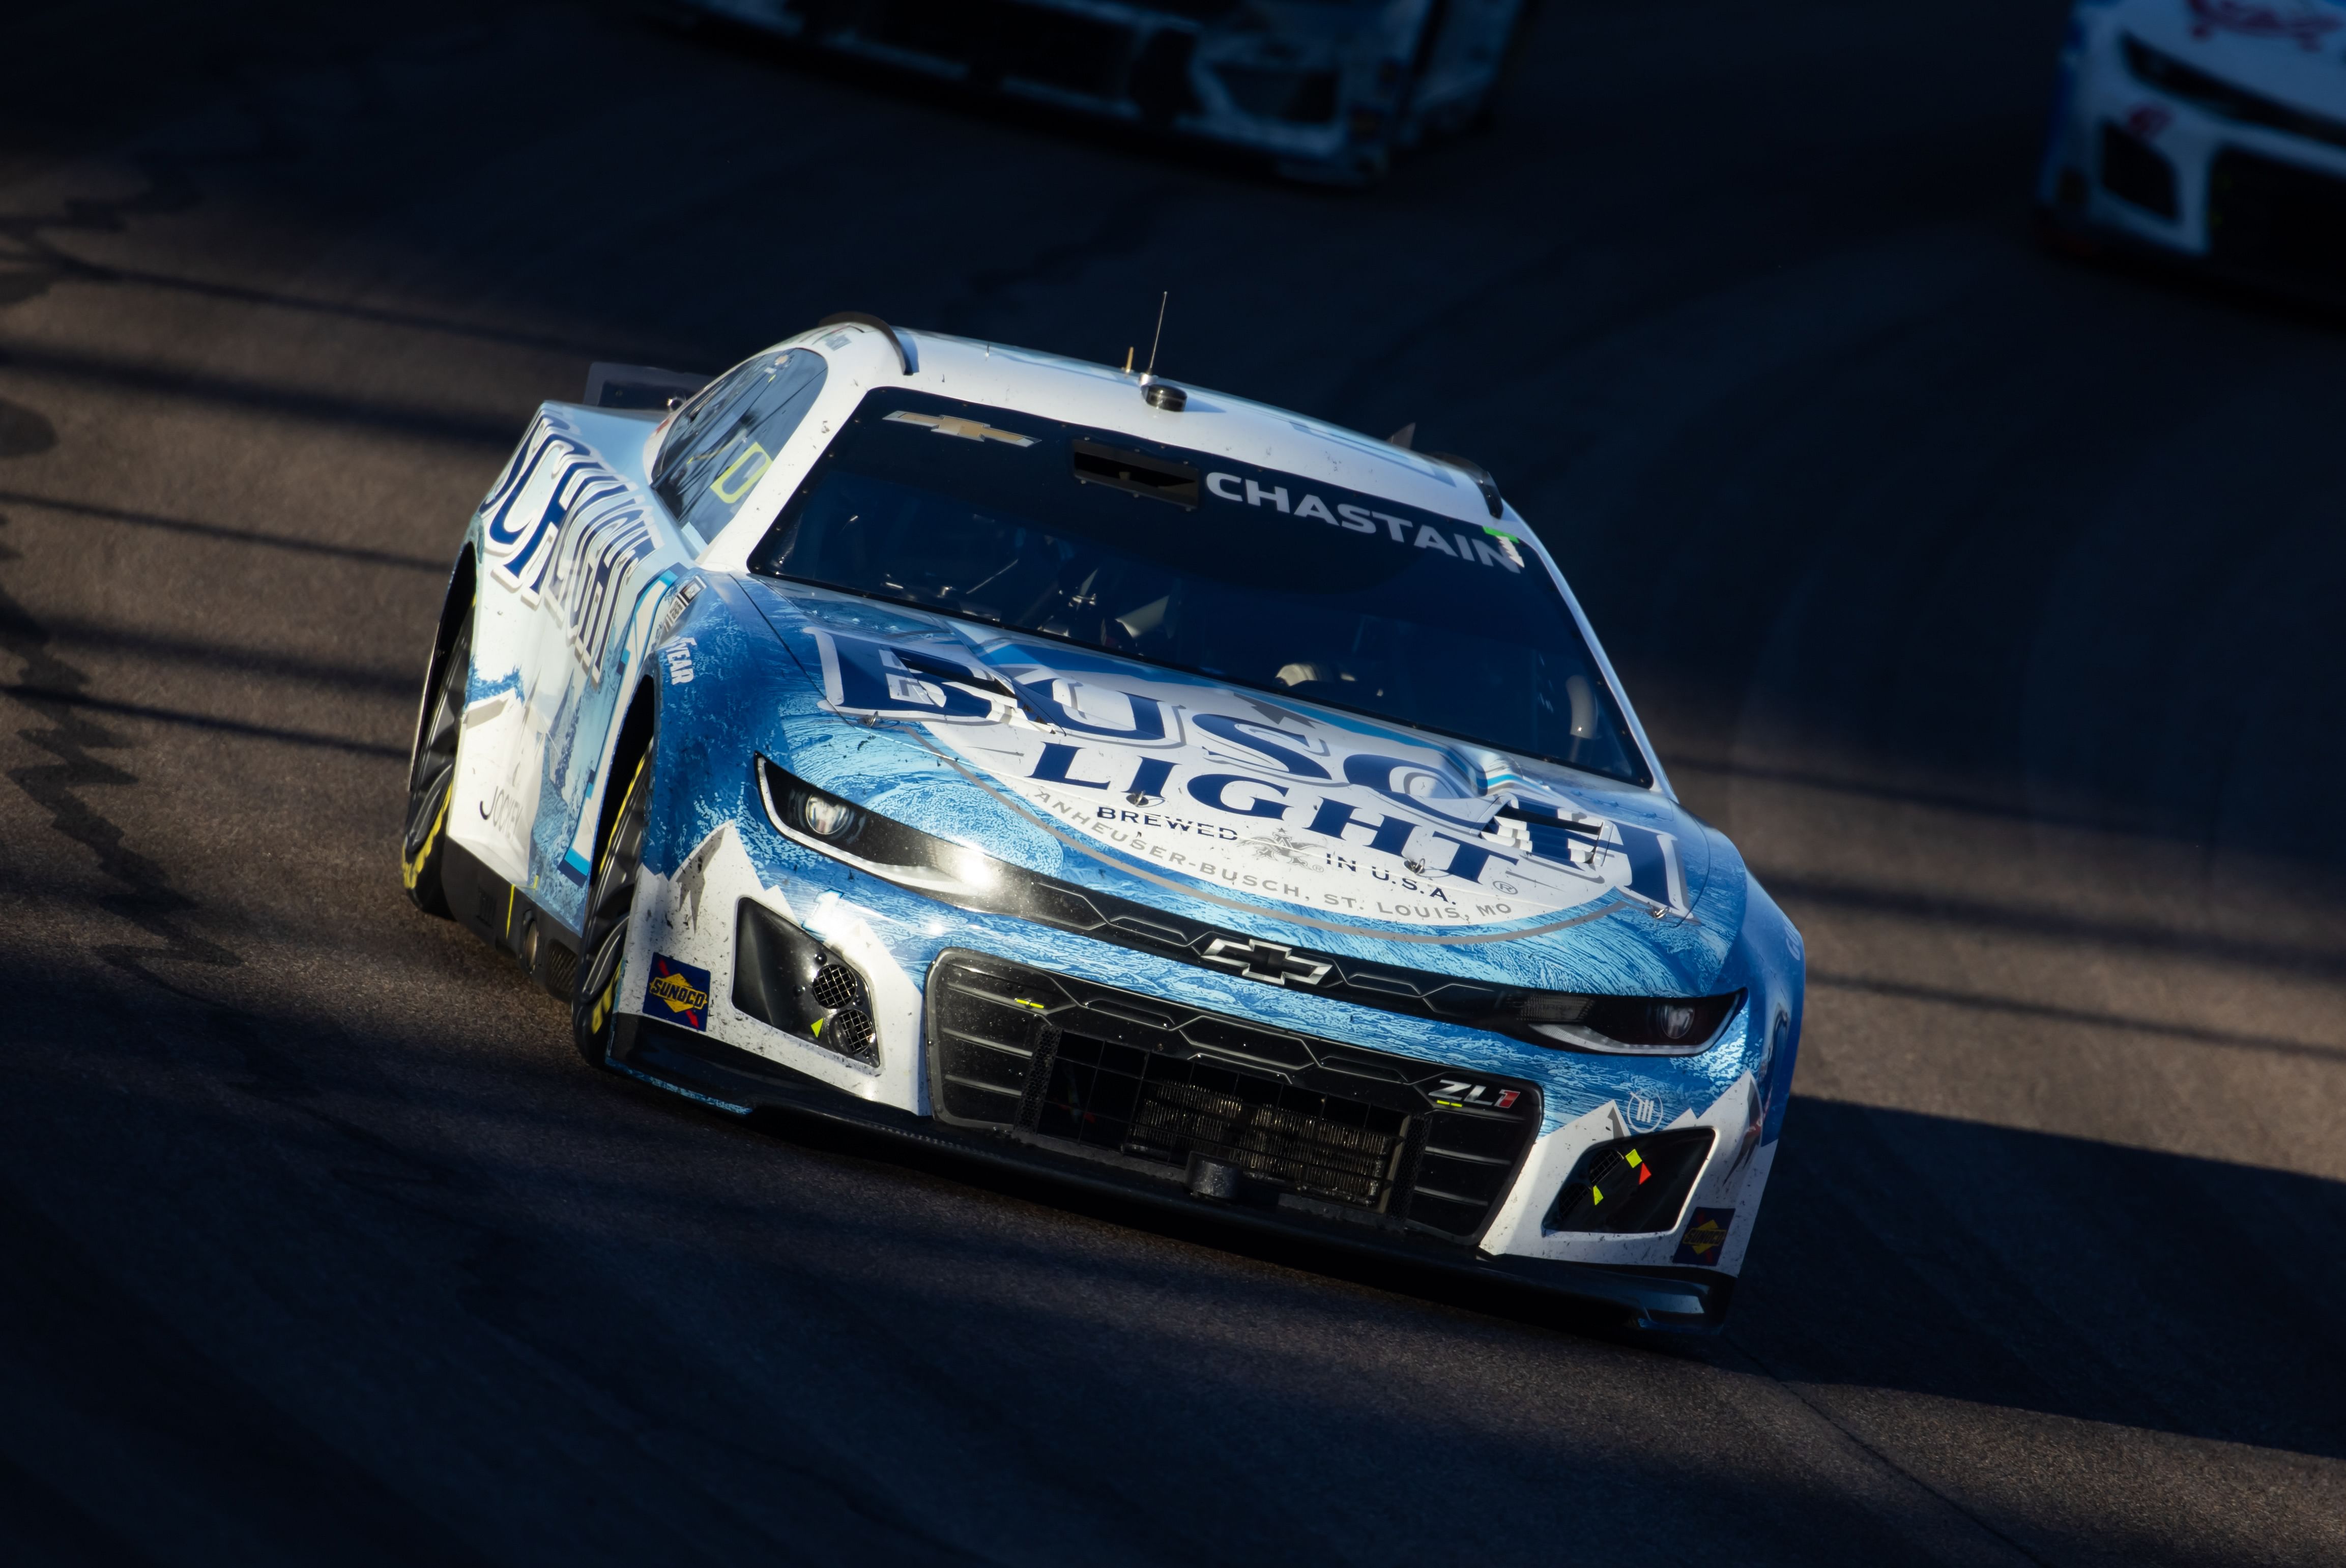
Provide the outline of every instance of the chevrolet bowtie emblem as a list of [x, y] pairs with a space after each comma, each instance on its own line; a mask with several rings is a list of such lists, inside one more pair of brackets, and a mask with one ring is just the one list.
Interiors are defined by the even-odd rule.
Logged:
[[1328, 976], [1333, 966], [1326, 962], [1299, 957], [1286, 945], [1254, 939], [1243, 940], [1216, 937], [1208, 945], [1201, 955], [1206, 962], [1236, 969], [1247, 978], [1283, 986], [1292, 983], [1315, 987]]
[[971, 420], [951, 415], [933, 415], [906, 411], [898, 411], [886, 415], [887, 421], [910, 423], [927, 427], [936, 433], [973, 441], [993, 441], [1021, 447], [1035, 445], [1034, 438]]

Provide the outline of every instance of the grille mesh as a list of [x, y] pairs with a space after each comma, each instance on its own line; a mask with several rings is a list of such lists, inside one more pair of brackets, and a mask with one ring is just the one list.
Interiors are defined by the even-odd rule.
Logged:
[[1229, 1070], [1069, 1034], [1059, 1041], [1050, 1087], [1045, 1095], [1039, 1130], [1135, 1156], [1178, 1166], [1194, 1153], [1315, 1195], [1372, 1208], [1382, 1207], [1390, 1191], [1392, 1171], [1407, 1117], [1399, 1113], [1294, 1088]]
[[811, 988], [811, 994], [818, 1004], [826, 1009], [838, 1010], [853, 1006], [862, 1001], [862, 985], [853, 972], [840, 964], [826, 962], [815, 977]]
[[933, 1089], [939, 1120], [1156, 1168], [1176, 1179], [1200, 1180], [1197, 1159], [1235, 1167], [1245, 1178], [1231, 1201], [1391, 1224], [1464, 1242], [1479, 1234], [1504, 1197], [1541, 1120], [1538, 1089], [1526, 1084], [1312, 1037], [983, 955], [950, 951], [940, 956], [926, 985]]
[[871, 1014], [859, 1008], [850, 1008], [836, 1013], [829, 1022], [825, 1033], [828, 1037], [825, 1043], [846, 1054], [862, 1055], [871, 1052], [877, 1032]]

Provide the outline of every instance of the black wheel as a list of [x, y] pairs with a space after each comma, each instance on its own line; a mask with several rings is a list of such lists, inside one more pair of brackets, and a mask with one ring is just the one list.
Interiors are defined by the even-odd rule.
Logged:
[[615, 1026], [616, 1004], [628, 925], [640, 872], [640, 860], [652, 787], [651, 748], [648, 745], [624, 795], [608, 840], [596, 864], [581, 939], [582, 950], [572, 1003], [575, 1044], [583, 1058], [594, 1066], [607, 1065]]
[[407, 807], [402, 848], [402, 879], [412, 901], [427, 913], [446, 918], [451, 913], [442, 883], [441, 870], [460, 731], [468, 687], [473, 604], [468, 600], [459, 629], [439, 666], [429, 675], [409, 778]]

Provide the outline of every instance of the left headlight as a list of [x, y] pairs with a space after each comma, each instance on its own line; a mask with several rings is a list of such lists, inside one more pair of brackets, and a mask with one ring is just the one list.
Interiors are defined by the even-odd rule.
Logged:
[[892, 881], [966, 901], [994, 888], [1000, 881], [1000, 863], [989, 856], [870, 811], [806, 782], [760, 755], [754, 759], [758, 781], [769, 820], [786, 837]]
[[852, 844], [867, 820], [866, 814], [852, 804], [814, 788], [773, 767], [761, 757], [758, 759], [769, 812], [779, 828], [804, 832], [832, 847], [844, 848]]

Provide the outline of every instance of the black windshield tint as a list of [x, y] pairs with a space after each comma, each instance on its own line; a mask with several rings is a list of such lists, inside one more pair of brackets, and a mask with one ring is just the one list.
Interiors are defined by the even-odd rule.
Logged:
[[1373, 715], [1646, 786], [1651, 779], [1575, 621], [1538, 560], [1502, 533], [1318, 482], [1015, 412], [887, 389], [867, 397], [751, 556], [752, 570], [1051, 636], [1267, 690]]

